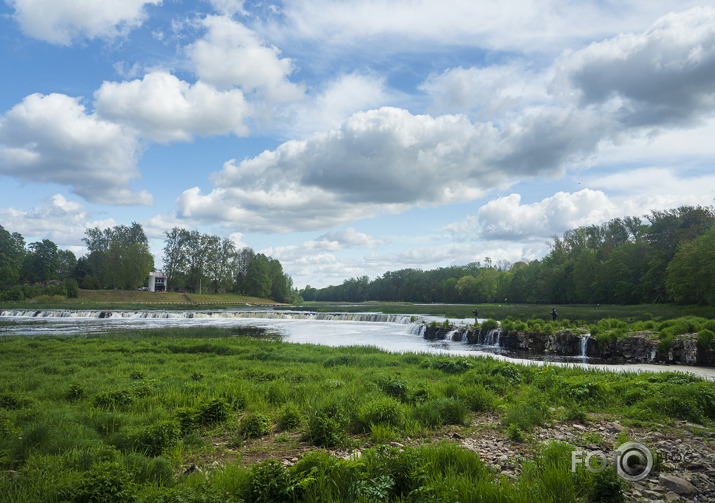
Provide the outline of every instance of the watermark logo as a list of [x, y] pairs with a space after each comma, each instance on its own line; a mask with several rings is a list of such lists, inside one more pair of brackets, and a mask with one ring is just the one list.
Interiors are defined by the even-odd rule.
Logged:
[[[619, 476], [625, 480], [633, 482], [643, 480], [651, 473], [654, 463], [653, 453], [643, 444], [636, 442], [626, 442], [612, 453], [612, 458], [613, 464]], [[606, 469], [609, 463], [609, 457], [602, 451], [596, 450], [587, 452], [581, 451], [572, 451], [572, 472], [576, 471], [577, 466], [583, 464], [591, 473], [599, 473]]]

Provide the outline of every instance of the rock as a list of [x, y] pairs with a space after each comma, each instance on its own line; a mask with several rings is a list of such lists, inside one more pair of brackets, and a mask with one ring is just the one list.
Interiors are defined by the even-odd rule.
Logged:
[[457, 433], [453, 433], [452, 438], [457, 439], [463, 439], [463, 437]]
[[202, 474], [202, 470], [193, 463], [191, 463], [189, 467], [185, 470], [183, 474], [186, 476], [190, 475], [194, 473]]
[[659, 484], [664, 487], [680, 495], [691, 496], [697, 492], [696, 488], [688, 481], [679, 477], [673, 475], [661, 474], [659, 478]]
[[625, 427], [617, 423], [609, 423], [607, 426], [607, 430], [610, 432], [615, 433], [619, 433], [625, 430]]
[[572, 424], [573, 428], [578, 430], [582, 431], [586, 429], [585, 427], [579, 424]]
[[681, 499], [679, 495], [672, 491], [669, 491], [666, 495], [665, 497], [667, 502], [673, 502], [678, 501]]
[[400, 449], [404, 448], [404, 445], [398, 442], [391, 442], [390, 445], [392, 447]]

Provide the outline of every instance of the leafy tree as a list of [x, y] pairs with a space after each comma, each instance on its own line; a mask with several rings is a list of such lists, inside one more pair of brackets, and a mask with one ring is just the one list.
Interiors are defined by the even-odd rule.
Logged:
[[715, 304], [715, 224], [705, 234], [689, 242], [683, 244], [678, 250], [667, 268], [667, 274], [666, 285], [668, 293], [678, 304]]
[[25, 246], [23, 237], [17, 233], [11, 233], [0, 225], [0, 284], [11, 284], [15, 283], [19, 280], [22, 266], [25, 254]]
[[31, 243], [28, 247], [28, 252], [25, 256], [22, 268], [22, 275], [28, 282], [38, 282], [59, 279], [58, 272], [60, 265], [60, 260], [56, 244], [48, 239], [41, 240], [43, 241]]
[[252, 296], [266, 298], [270, 296], [272, 287], [271, 282], [271, 273], [269, 260], [264, 254], [258, 254], [248, 265], [245, 279], [246, 293]]

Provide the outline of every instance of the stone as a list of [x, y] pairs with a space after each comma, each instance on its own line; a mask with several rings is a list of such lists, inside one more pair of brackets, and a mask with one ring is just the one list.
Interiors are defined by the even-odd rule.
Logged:
[[609, 432], [619, 433], [625, 430], [625, 427], [617, 423], [610, 423], [606, 426]]
[[673, 502], [678, 501], [681, 499], [679, 495], [672, 491], [669, 491], [666, 495], [665, 497], [667, 502]]
[[689, 496], [696, 494], [697, 490], [691, 483], [684, 479], [673, 475], [661, 474], [659, 478], [659, 484], [664, 487], [680, 495]]

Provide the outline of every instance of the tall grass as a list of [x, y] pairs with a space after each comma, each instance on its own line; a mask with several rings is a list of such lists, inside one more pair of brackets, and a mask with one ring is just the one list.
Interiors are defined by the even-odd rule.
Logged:
[[[484, 358], [451, 358], [416, 354], [395, 355], [364, 347], [333, 348], [285, 343], [270, 337], [243, 336], [234, 328], [202, 328], [132, 331], [85, 337], [2, 337], [0, 345], [0, 469], [18, 476], [0, 476], [0, 501], [500, 501], [550, 501], [557, 490], [567, 502], [586, 497], [597, 481], [562, 472], [562, 464], [571, 462], [565, 446], [537, 453], [535, 465], [514, 482], [497, 477], [477, 456], [452, 443], [408, 447], [403, 451], [379, 446], [409, 437], [417, 444], [454, 430], [468, 434], [476, 414], [498, 412], [504, 429], [525, 440], [534, 426], [558, 419], [548, 407], [580, 412], [603, 412], [643, 422], [681, 419], [710, 424], [715, 417], [715, 385], [684, 374], [620, 374], [559, 367], [520, 366]], [[280, 453], [278, 434], [287, 445], [315, 451], [290, 468], [276, 462], [242, 465], [241, 455], [251, 455], [261, 442]], [[319, 450], [361, 448], [361, 459], [340, 459]], [[191, 463], [198, 464], [204, 474], [181, 475]]]

